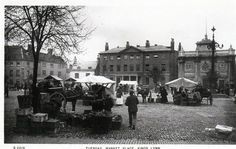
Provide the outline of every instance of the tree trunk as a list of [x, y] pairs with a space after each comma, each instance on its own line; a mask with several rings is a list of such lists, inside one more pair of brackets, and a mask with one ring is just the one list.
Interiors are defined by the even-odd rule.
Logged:
[[39, 97], [39, 93], [38, 89], [36, 85], [37, 83], [37, 78], [38, 66], [39, 54], [38, 56], [34, 56], [34, 61], [33, 76], [33, 82], [32, 87], [33, 101], [32, 101], [34, 113], [38, 113], [40, 108], [39, 99], [40, 101]]

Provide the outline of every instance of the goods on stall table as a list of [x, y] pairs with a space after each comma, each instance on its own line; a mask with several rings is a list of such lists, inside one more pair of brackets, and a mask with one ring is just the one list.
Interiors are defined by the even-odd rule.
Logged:
[[14, 129], [15, 132], [18, 133], [27, 133], [29, 132], [30, 124], [30, 120], [28, 115], [16, 115], [16, 127]]
[[36, 122], [43, 122], [47, 120], [48, 120], [48, 114], [46, 113], [35, 113], [37, 114], [33, 114], [31, 117], [31, 121]]
[[122, 122], [122, 118], [121, 115], [114, 115], [112, 118], [112, 126], [111, 126], [113, 130], [119, 130], [121, 127]]

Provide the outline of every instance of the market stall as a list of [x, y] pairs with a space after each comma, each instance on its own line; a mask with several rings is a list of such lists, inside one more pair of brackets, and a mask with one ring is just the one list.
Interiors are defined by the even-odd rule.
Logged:
[[198, 84], [198, 83], [189, 79], [182, 77], [183, 78], [179, 78], [166, 83], [164, 84], [167, 85], [170, 87], [180, 88], [181, 87], [188, 88], [192, 88], [197, 86]]
[[103, 76], [95, 76], [91, 75], [81, 79], [77, 80], [77, 82], [86, 84], [89, 89], [89, 90], [86, 96], [93, 99], [94, 100], [88, 100], [91, 102], [92, 110], [92, 111], [87, 114], [89, 119], [90, 125], [92, 128], [93, 132], [98, 133], [107, 133], [112, 126], [112, 122], [115, 120], [117, 122], [121, 123], [122, 118], [120, 117], [118, 120], [113, 118], [118, 116], [112, 113], [112, 108], [114, 104], [115, 96], [114, 97], [115, 89], [115, 81], [113, 81]]
[[183, 77], [181, 78], [179, 78], [166, 83], [165, 85], [172, 88], [174, 91], [173, 96], [173, 100], [174, 104], [181, 105], [196, 105], [200, 104], [202, 99], [199, 92], [198, 92], [194, 90], [198, 83]]

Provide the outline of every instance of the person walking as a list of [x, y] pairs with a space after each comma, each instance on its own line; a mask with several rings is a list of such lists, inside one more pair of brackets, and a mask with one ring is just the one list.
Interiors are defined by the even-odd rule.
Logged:
[[168, 94], [165, 88], [166, 87], [161, 87], [160, 94], [161, 92], [161, 103], [167, 103], [168, 101], [167, 96]]
[[130, 96], [128, 96], [126, 101], [125, 104], [127, 107], [128, 105], [129, 120], [129, 128], [133, 129], [134, 130], [135, 128], [137, 116], [138, 108], [137, 106], [139, 103], [137, 96], [134, 95], [134, 91], [130, 91]]

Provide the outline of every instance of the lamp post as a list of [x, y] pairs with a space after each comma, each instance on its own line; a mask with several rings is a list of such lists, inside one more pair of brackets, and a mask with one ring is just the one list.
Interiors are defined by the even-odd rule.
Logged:
[[212, 29], [211, 29], [213, 32], [212, 41], [210, 47], [212, 51], [211, 61], [211, 65], [210, 80], [210, 86], [213, 91], [214, 87], [216, 87], [217, 75], [217, 73], [215, 71], [215, 54], [216, 48], [223, 48], [223, 43], [221, 46], [216, 42], [215, 41], [214, 31], [216, 30], [214, 27], [214, 25]]

